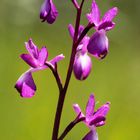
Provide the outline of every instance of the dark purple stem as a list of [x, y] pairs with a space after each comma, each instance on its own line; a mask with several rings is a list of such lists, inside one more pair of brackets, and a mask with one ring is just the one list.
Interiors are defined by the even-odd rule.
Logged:
[[93, 22], [92, 24], [90, 23], [89, 23], [82, 32], [76, 43], [76, 45], [80, 43], [84, 37], [91, 28], [95, 26]]
[[59, 74], [58, 73], [57, 67], [57, 63], [55, 63], [55, 67], [49, 63], [48, 64], [47, 61], [45, 65], [49, 67], [53, 74], [56, 80], [56, 81], [60, 92], [63, 88], [63, 87], [61, 79]]
[[72, 2], [76, 9], [79, 9], [80, 8], [78, 2], [77, 4], [77, 0], [72, 0]]
[[63, 140], [66, 135], [74, 128], [74, 126], [84, 120], [85, 120], [85, 117], [83, 117], [79, 119], [79, 115], [74, 121], [70, 122], [68, 126], [67, 126], [61, 135], [58, 139], [59, 140]]
[[58, 101], [56, 113], [55, 118], [54, 125], [53, 129], [52, 140], [58, 140], [58, 135], [60, 123], [61, 116], [63, 107], [66, 94], [70, 80], [73, 68], [74, 58], [75, 60], [76, 49], [78, 45], [78, 43], [76, 43], [78, 38], [78, 33], [80, 22], [81, 15], [83, 3], [84, 3], [84, 0], [82, 0], [81, 4], [79, 9], [77, 9], [77, 15], [75, 27], [75, 32], [73, 42], [72, 50], [71, 54], [70, 61], [69, 65], [66, 79], [65, 83], [64, 88], [63, 88], [60, 90], [58, 91], [60, 92]]

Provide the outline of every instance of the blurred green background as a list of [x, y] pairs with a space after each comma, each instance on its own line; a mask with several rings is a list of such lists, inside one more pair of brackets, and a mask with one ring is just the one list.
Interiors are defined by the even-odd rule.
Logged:
[[[14, 89], [14, 85], [19, 76], [29, 68], [18, 56], [26, 51], [23, 43], [31, 37], [36, 45], [41, 46], [46, 45], [49, 51], [49, 59], [61, 53], [62, 53], [67, 57], [59, 63], [59, 70], [64, 81], [71, 49], [72, 42], [67, 30], [67, 25], [70, 23], [74, 23], [75, 15], [75, 10], [70, 1], [71, 0], [64, 0], [54, 1], [59, 11], [59, 16], [55, 24], [49, 25], [45, 23], [41, 23], [39, 17], [39, 11], [43, 0], [16, 0], [12, 1], [6, 0], [0, 0], [0, 80], [0, 140], [47, 140], [51, 139], [51, 133], [53, 126], [54, 116], [58, 94], [58, 90], [54, 79], [50, 70], [42, 71], [33, 74], [38, 89], [35, 96], [30, 99], [24, 99], [19, 96], [18, 92]], [[140, 140], [140, 77], [140, 20], [139, 16], [140, 12], [140, 0], [106, 0], [96, 0], [102, 12], [102, 14], [110, 8], [116, 5], [119, 9], [119, 14], [115, 20], [116, 26], [114, 30], [108, 32], [108, 36], [110, 43], [109, 54], [103, 61], [99, 61], [92, 57], [93, 65], [92, 73], [88, 79], [83, 82], [77, 81], [72, 75], [72, 77], [65, 104], [61, 124], [60, 133], [70, 121], [74, 119], [75, 114], [72, 108], [72, 103], [78, 103], [84, 111], [86, 103], [91, 92], [95, 93], [97, 104], [98, 107], [107, 101], [111, 101], [111, 109], [107, 118], [107, 125], [104, 126], [97, 129], [100, 140]], [[66, 140], [79, 140], [90, 130], [82, 123], [75, 127], [67, 137]], [[88, 0], [85, 5], [83, 12], [82, 22], [85, 26], [87, 22], [85, 15], [90, 9], [91, 0]]]

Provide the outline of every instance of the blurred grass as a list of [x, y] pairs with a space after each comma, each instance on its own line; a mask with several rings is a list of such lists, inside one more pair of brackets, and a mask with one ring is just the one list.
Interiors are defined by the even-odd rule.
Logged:
[[[23, 0], [14, 0], [16, 1], [1, 0], [0, 9], [0, 65], [1, 63], [0, 72], [0, 112], [0, 140], [47, 140], [51, 139], [51, 135], [52, 127], [58, 94], [57, 93], [57, 87], [54, 79], [49, 70], [39, 72], [34, 74], [34, 78], [38, 89], [35, 96], [31, 99], [22, 99], [14, 88], [14, 85], [19, 76], [29, 68], [19, 57], [20, 54], [25, 52], [24, 43], [26, 41], [31, 37], [39, 47], [46, 45], [49, 51], [49, 57], [50, 59], [56, 55], [63, 53], [66, 57], [66, 59], [59, 63], [59, 70], [64, 81], [71, 49], [71, 40], [68, 34], [67, 27], [68, 23], [74, 23], [74, 19], [75, 11], [70, 1], [61, 0], [58, 2], [55, 0], [55, 2], [59, 11], [59, 17], [56, 23], [51, 26], [45, 23], [41, 23], [38, 16], [40, 7], [43, 1]], [[86, 81], [82, 82], [76, 80], [72, 77], [67, 97], [64, 108], [60, 130], [62, 131], [67, 124], [76, 116], [72, 108], [72, 103], [79, 103], [84, 110], [88, 97], [91, 92], [94, 92], [96, 96], [96, 101], [100, 102], [96, 105], [98, 107], [107, 101], [111, 101], [111, 109], [107, 118], [107, 125], [98, 129], [99, 136], [100, 140], [125, 140], [123, 139], [132, 140], [130, 139], [139, 140], [140, 138], [140, 109], [139, 111], [140, 102], [140, 50], [139, 46], [140, 42], [140, 30], [139, 26], [140, 22], [139, 16], [140, 10], [139, 6], [140, 1], [136, 0], [132, 1], [128, 0], [119, 1], [107, 0], [108, 1], [98, 0], [99, 5], [104, 13], [109, 8], [113, 6], [119, 7], [119, 14], [115, 20], [116, 24], [115, 29], [109, 32], [108, 35], [110, 42], [110, 52], [104, 61], [99, 61], [92, 57], [93, 67], [91, 75]], [[82, 138], [88, 130], [83, 124], [78, 124], [65, 140], [77, 139], [77, 140]], [[86, 14], [89, 9], [90, 1], [85, 5], [83, 13]], [[87, 22], [84, 15], [82, 18], [82, 23], [86, 25]]]

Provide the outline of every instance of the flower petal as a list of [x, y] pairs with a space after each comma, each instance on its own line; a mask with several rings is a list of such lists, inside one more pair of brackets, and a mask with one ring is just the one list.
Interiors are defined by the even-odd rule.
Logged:
[[[72, 24], [69, 24], [68, 26], [68, 30], [70, 35], [72, 38], [73, 40], [74, 36], [75, 30]], [[78, 37], [79, 37], [84, 29], [84, 27], [85, 26], [81, 25], [79, 27], [78, 33]]]
[[74, 109], [78, 116], [79, 113], [81, 113], [81, 109], [78, 104], [73, 104], [73, 107]]
[[91, 119], [89, 123], [89, 125], [92, 125], [90, 126], [94, 125], [97, 126], [95, 125], [105, 121], [106, 117], [105, 119], [105, 116], [95, 116], [97, 117], [93, 116], [93, 120]]
[[56, 65], [54, 64], [60, 61], [66, 57], [62, 54], [61, 54], [57, 56], [53, 58], [53, 59], [49, 61], [52, 65]]
[[81, 140], [98, 140], [98, 135], [95, 129], [94, 131], [92, 130]]
[[116, 7], [111, 8], [113, 9], [108, 10], [105, 14], [102, 19], [102, 22], [111, 21], [114, 19], [118, 12], [118, 8]]
[[98, 7], [98, 5], [97, 5], [95, 0], [92, 1], [91, 11], [88, 15], [87, 13], [87, 18], [90, 23], [94, 23], [96, 27], [97, 25], [98, 27], [98, 25], [100, 21], [100, 11]]
[[84, 29], [84, 26], [82, 25], [80, 25], [79, 28], [78, 33], [78, 35], [79, 37]]
[[38, 64], [37, 60], [30, 55], [28, 54], [21, 54], [21, 56], [20, 57], [28, 64], [32, 67], [35, 68], [39, 65]]
[[78, 116], [80, 113], [79, 119], [83, 117], [85, 117], [83, 113], [82, 114], [81, 109], [78, 104], [73, 104], [74, 111], [75, 111]]
[[81, 42], [80, 44], [77, 48], [78, 50], [80, 47], [79, 46], [82, 46], [81, 47], [81, 52], [83, 54], [87, 53], [87, 46], [89, 42], [90, 38], [91, 37], [85, 36]]
[[30, 40], [27, 42], [25, 42], [25, 46], [30, 55], [35, 58], [38, 59], [38, 55], [39, 55], [38, 53], [38, 49], [36, 45], [33, 43], [32, 39], [28, 39]]
[[46, 48], [47, 47], [42, 47], [42, 48], [39, 53], [39, 56], [38, 61], [40, 62], [40, 66], [43, 66], [45, 63], [48, 57], [48, 52]]
[[73, 40], [74, 37], [74, 31], [75, 33], [73, 25], [71, 24], [68, 25], [68, 30], [70, 35]]
[[40, 17], [42, 20], [43, 23], [46, 19], [46, 15], [47, 16], [51, 8], [50, 0], [45, 0], [41, 7], [40, 13]]
[[86, 108], [86, 118], [89, 118], [93, 115], [94, 111], [95, 103], [95, 99], [93, 94], [91, 94], [88, 101]]
[[15, 87], [18, 91], [22, 97], [27, 98], [29, 98], [33, 96], [36, 90], [36, 86], [32, 77], [31, 71], [29, 70], [30, 71], [26, 71], [24, 74], [23, 73], [17, 81]]
[[105, 121], [101, 121], [101, 122], [95, 124], [96, 127], [99, 127], [105, 125]]
[[108, 31], [114, 28], [115, 24], [114, 22], [110, 21], [105, 21], [107, 22], [103, 22], [103, 23], [99, 25], [98, 30], [100, 30], [105, 29], [103, 30]]
[[54, 23], [54, 20], [55, 22], [57, 15], [58, 17], [58, 12], [54, 4], [53, 4], [52, 0], [50, 0], [51, 9], [50, 10], [46, 18], [47, 22], [50, 24]]
[[22, 92], [21, 91], [21, 96], [25, 98], [32, 98], [30, 97], [34, 96], [35, 90], [30, 87], [30, 86], [25, 83], [23, 83]]
[[95, 112], [94, 116], [95, 118], [99, 116], [104, 116], [104, 118], [107, 114], [110, 108], [110, 103], [108, 102], [102, 106]]

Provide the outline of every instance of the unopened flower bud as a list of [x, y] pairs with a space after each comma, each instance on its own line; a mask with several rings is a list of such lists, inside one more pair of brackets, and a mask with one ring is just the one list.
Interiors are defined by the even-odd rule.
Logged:
[[57, 16], [58, 16], [58, 12], [52, 0], [45, 0], [41, 7], [40, 13], [40, 17], [42, 20], [42, 22], [46, 21], [50, 24], [51, 24], [55, 21]]
[[90, 73], [92, 67], [92, 63], [90, 57], [86, 54], [88, 53], [83, 54], [80, 52], [76, 54], [75, 61], [73, 66], [74, 72], [75, 77], [79, 80], [85, 80], [88, 76]]

